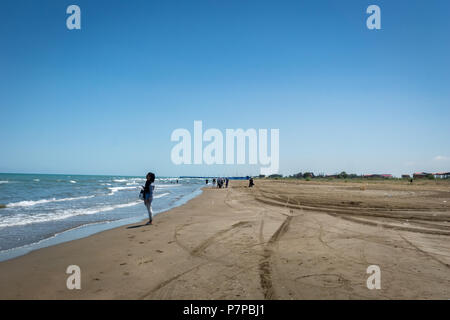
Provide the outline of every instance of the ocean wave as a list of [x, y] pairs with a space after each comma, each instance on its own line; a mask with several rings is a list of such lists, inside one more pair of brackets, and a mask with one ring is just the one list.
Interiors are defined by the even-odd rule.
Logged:
[[137, 188], [137, 186], [132, 187], [130, 186], [126, 187], [111, 187], [107, 188], [111, 191], [109, 194], [110, 195], [112, 195], [119, 191], [124, 190], [138, 189]]
[[9, 183], [9, 181], [0, 181], [0, 184], [4, 184]]
[[181, 184], [155, 184], [155, 187], [158, 188], [168, 188], [177, 187], [181, 186]]
[[38, 182], [41, 180], [39, 179], [33, 179], [33, 181]]
[[75, 184], [73, 183], [78, 183], [74, 180], [70, 180], [69, 182]]
[[[75, 209], [68, 209], [58, 210], [54, 212], [48, 213], [41, 213], [29, 215], [30, 214], [17, 214], [13, 216], [0, 217], [0, 228], [5, 227], [18, 226], [36, 223], [40, 223], [52, 221], [62, 220], [76, 216], [85, 215], [90, 215], [102, 212], [111, 211], [116, 209], [128, 207], [143, 203], [143, 200], [138, 200], [128, 203], [113, 205], [108, 205], [100, 207], [87, 208]], [[153, 199], [158, 199], [166, 196], [171, 193], [162, 193], [164, 194], [155, 195]], [[63, 201], [68, 199], [56, 199], [56, 201]], [[39, 203], [44, 203], [41, 199]], [[77, 198], [68, 198], [71, 199], [79, 199]], [[25, 201], [21, 202], [25, 204]], [[39, 201], [35, 201], [35, 203]]]
[[54, 198], [50, 199], [44, 199], [33, 201], [34, 200], [23, 201], [12, 203], [7, 204], [6, 206], [7, 208], [18, 207], [28, 207], [40, 204], [54, 202], [58, 202], [71, 201], [85, 199], [92, 198], [95, 196], [93, 195], [89, 195], [91, 196], [86, 196], [70, 198], [66, 198], [58, 199]]
[[90, 215], [102, 212], [115, 210], [115, 209], [134, 206], [143, 202], [139, 200], [129, 203], [119, 204], [115, 205], [111, 205], [100, 207], [89, 208], [79, 209], [70, 209], [60, 210], [50, 213], [32, 214], [34, 215], [21, 214], [10, 216], [0, 218], [0, 227], [7, 227], [25, 225], [29, 224], [46, 222], [53, 221], [62, 220], [76, 216], [85, 215]]
[[147, 180], [144, 178], [129, 178], [127, 179], [114, 179], [111, 181], [119, 183], [126, 183], [124, 182], [131, 183], [138, 183], [139, 180], [141, 182]]
[[156, 195], [152, 198], [155, 199], [161, 198], [170, 194], [171, 193], [162, 193], [164, 194]]
[[125, 184], [128, 186], [136, 186], [140, 184], [134, 181], [133, 182], [129, 182]]

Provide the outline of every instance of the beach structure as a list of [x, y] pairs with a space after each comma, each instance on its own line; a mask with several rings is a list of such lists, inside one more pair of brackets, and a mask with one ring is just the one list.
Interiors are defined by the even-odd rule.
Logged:
[[404, 179], [409, 179], [412, 177], [408, 174], [403, 174], [401, 177]]
[[413, 174], [414, 179], [419, 179], [426, 178], [431, 175], [432, 175], [431, 173], [421, 172], [417, 172]]
[[441, 172], [439, 173], [434, 173], [434, 177], [438, 179], [449, 179], [450, 177], [450, 172]]

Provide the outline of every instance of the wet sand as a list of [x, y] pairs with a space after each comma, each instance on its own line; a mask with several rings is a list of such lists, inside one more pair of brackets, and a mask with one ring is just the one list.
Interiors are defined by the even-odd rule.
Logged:
[[[383, 182], [294, 181], [280, 180], [276, 181], [256, 180], [255, 188], [246, 188], [246, 183], [233, 181], [228, 189], [205, 189], [202, 195], [179, 207], [157, 216], [152, 226], [137, 224], [116, 228], [85, 238], [38, 250], [21, 257], [0, 263], [0, 299], [450, 299], [450, 185], [448, 181], [423, 181], [411, 184], [405, 181]], [[81, 290], [67, 290], [65, 269], [70, 265], [78, 265], [81, 269]], [[369, 265], [378, 265], [381, 270], [381, 290], [369, 290], [365, 284], [369, 275], [365, 272]]]

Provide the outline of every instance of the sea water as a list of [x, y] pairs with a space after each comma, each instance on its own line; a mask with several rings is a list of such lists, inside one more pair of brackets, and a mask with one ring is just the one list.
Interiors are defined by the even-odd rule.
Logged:
[[[142, 200], [138, 198], [141, 187], [145, 184], [145, 177], [114, 176], [25, 174], [0, 174], [0, 260], [6, 260], [39, 248], [83, 237], [100, 231], [127, 224], [141, 221], [149, 217]], [[205, 183], [203, 179], [189, 178], [160, 177], [155, 180], [154, 198], [152, 207], [155, 215], [181, 204], [201, 193], [200, 189]]]

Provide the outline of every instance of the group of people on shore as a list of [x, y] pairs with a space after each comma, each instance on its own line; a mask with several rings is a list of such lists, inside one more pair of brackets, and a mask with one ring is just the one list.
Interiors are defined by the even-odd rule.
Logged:
[[[212, 181], [213, 186], [219, 188], [228, 188], [229, 180], [229, 178], [224, 178], [220, 177], [218, 178], [213, 178]], [[206, 179], [206, 184], [209, 184], [209, 179]]]
[[[228, 188], [229, 180], [229, 178], [224, 178], [220, 177], [218, 178], [213, 178], [212, 181], [213, 186], [219, 188]], [[247, 177], [249, 181], [249, 186], [250, 188], [254, 186], [254, 181], [252, 177]], [[209, 182], [209, 179], [206, 179], [206, 183], [208, 186]]]

